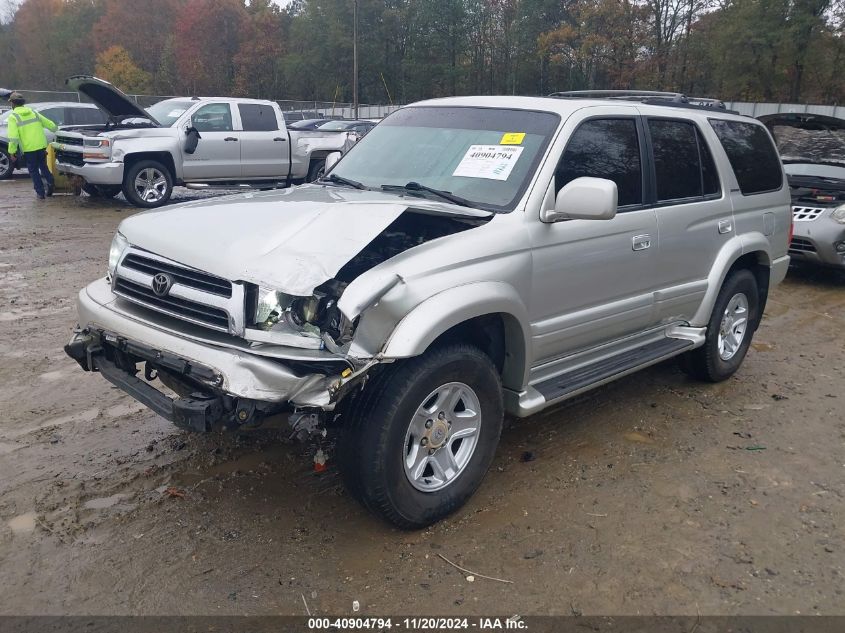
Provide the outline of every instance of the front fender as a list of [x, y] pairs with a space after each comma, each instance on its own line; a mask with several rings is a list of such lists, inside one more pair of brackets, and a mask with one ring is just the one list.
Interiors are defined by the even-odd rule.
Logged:
[[442, 334], [453, 327], [471, 319], [491, 314], [501, 314], [504, 320], [506, 353], [503, 381], [506, 387], [520, 388], [527, 382], [527, 352], [530, 348], [528, 334], [530, 330], [527, 310], [520, 296], [512, 286], [503, 282], [486, 281], [456, 286], [432, 296], [418, 305], [400, 321], [383, 347], [382, 356], [386, 359], [408, 358], [422, 354]]

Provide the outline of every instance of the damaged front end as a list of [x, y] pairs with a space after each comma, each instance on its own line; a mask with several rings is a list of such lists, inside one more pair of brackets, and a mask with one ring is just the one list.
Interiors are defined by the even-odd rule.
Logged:
[[[279, 242], [259, 257], [242, 256], [221, 266], [193, 267], [157, 253], [168, 249], [147, 246], [143, 235], [153, 214], [143, 214], [124, 222], [111, 248], [108, 276], [80, 291], [78, 305], [81, 326], [65, 349], [86, 370], [100, 372], [104, 378], [181, 428], [204, 432], [221, 425], [230, 428], [258, 426], [268, 417], [287, 412], [300, 421], [305, 413], [326, 420], [339, 402], [362, 385], [373, 366], [385, 362], [378, 347], [352, 348], [361, 316], [397, 288], [401, 297], [404, 279], [390, 266], [375, 270], [381, 264], [423, 243], [483, 224], [487, 217], [452, 217], [443, 213], [414, 213], [390, 203], [374, 214], [379, 223], [338, 244], [331, 257], [310, 268], [307, 275], [291, 276], [314, 258], [303, 255], [300, 241], [282, 251]], [[325, 215], [340, 219], [333, 206], [315, 213], [307, 227], [309, 231], [326, 221]], [[191, 213], [187, 208], [168, 210], [168, 214]], [[388, 340], [390, 327], [384, 327], [382, 342]], [[300, 240], [306, 226], [297, 220]], [[173, 395], [156, 387], [159, 380]], [[159, 225], [172, 215], [156, 217]], [[206, 244], [202, 253], [214, 251]]]

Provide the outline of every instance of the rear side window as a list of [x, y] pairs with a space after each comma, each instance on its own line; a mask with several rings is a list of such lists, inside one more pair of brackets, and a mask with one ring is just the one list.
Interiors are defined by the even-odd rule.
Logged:
[[656, 178], [657, 200], [663, 202], [684, 199], [694, 199], [719, 193], [718, 176], [708, 147], [696, 126], [692, 122], [672, 120], [657, 120], [651, 119], [648, 123], [651, 138]]
[[57, 125], [65, 125], [65, 108], [61, 107], [57, 107], [55, 108], [50, 108], [44, 109], [39, 111], [39, 115], [40, 114], [51, 121]]
[[275, 111], [270, 106], [258, 104], [239, 104], [238, 107], [240, 114], [244, 131], [273, 131], [279, 129]]
[[67, 108], [66, 111], [69, 120], [69, 124], [77, 125], [102, 124], [106, 122], [106, 117], [98, 108]]
[[756, 124], [734, 121], [711, 119], [710, 122], [726, 153], [737, 179], [742, 195], [748, 195], [776, 190], [782, 186], [782, 167], [774, 145], [764, 127]]
[[594, 119], [583, 123], [573, 134], [567, 145], [556, 171], [555, 184], [557, 191], [574, 179], [585, 176], [609, 179], [617, 183], [619, 207], [642, 204], [642, 176], [639, 143], [635, 120], [631, 119]]

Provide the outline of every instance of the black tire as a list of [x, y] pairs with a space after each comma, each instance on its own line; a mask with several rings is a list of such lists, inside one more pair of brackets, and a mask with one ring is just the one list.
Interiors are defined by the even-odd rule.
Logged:
[[[154, 208], [162, 206], [170, 199], [173, 188], [173, 178], [168, 168], [159, 162], [152, 160], [141, 160], [128, 167], [125, 172], [122, 190], [126, 199], [134, 205], [144, 208]], [[153, 198], [151, 194], [146, 200], [143, 192], [135, 188], [136, 180], [146, 169], [155, 182], [159, 182], [158, 174], [165, 179], [160, 185], [160, 189]]]
[[82, 190], [91, 197], [108, 199], [113, 198], [121, 192], [122, 187], [117, 185], [95, 185], [87, 183], [82, 186]]
[[[370, 381], [361, 393], [357, 394], [341, 420], [341, 431], [336, 448], [339, 467], [348, 491], [374, 514], [402, 529], [419, 529], [436, 522], [461, 507], [478, 488], [495, 455], [503, 423], [503, 403], [500, 377], [490, 358], [477, 348], [464, 344], [454, 344], [432, 349], [421, 356], [387, 367]], [[480, 421], [476, 444], [466, 464], [450, 482], [436, 492], [424, 492], [412, 485], [403, 463], [408, 447], [406, 434], [412, 419], [429, 394], [453, 382], [459, 382], [471, 388], [480, 406]], [[444, 444], [440, 450], [451, 450], [451, 445]]]
[[308, 183], [316, 181], [318, 178], [322, 177], [325, 172], [325, 159], [320, 160], [312, 160], [310, 164], [308, 174], [306, 180]]
[[6, 149], [0, 149], [0, 180], [3, 180], [11, 178], [13, 174], [15, 166], [11, 161], [10, 155]]
[[[683, 370], [693, 377], [707, 382], [720, 382], [732, 376], [740, 367], [751, 343], [754, 332], [760, 320], [758, 286], [755, 277], [751, 271], [744, 269], [731, 273], [726, 279], [717, 297], [711, 317], [706, 330], [706, 341], [703, 346], [681, 356], [679, 360]], [[746, 324], [739, 344], [729, 359], [724, 359], [720, 352], [719, 335], [726, 309], [736, 295], [744, 295], [747, 305]]]

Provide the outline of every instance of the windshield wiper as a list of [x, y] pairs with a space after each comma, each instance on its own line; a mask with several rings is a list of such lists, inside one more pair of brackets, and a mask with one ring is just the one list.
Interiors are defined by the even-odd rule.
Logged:
[[382, 185], [381, 189], [386, 191], [395, 190], [402, 190], [412, 192], [417, 192], [422, 191], [430, 193], [458, 205], [473, 208], [477, 205], [469, 200], [446, 191], [440, 190], [426, 186], [414, 181], [411, 181], [404, 185]]
[[366, 190], [368, 188], [360, 182], [354, 180], [348, 179], [333, 173], [319, 180], [328, 181], [336, 184], [340, 184], [352, 187], [356, 189], [362, 190]]

